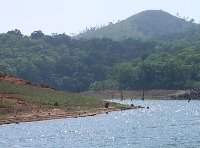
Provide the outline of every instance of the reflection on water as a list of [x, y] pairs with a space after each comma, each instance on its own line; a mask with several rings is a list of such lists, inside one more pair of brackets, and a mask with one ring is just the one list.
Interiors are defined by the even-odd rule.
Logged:
[[75, 147], [117, 147], [131, 147], [153, 147], [151, 148], [160, 147], [200, 147], [200, 101], [180, 101], [155, 100], [151, 101], [147, 100], [143, 101], [129, 101], [127, 100], [122, 103], [145, 106], [145, 107], [149, 106], [150, 109], [143, 109], [114, 112], [108, 114], [100, 115], [93, 117], [89, 117], [70, 119], [63, 119], [38, 122], [7, 125], [0, 126], [0, 147], [4, 148], [10, 147], [14, 148], [23, 147], [70, 147], [68, 148]]

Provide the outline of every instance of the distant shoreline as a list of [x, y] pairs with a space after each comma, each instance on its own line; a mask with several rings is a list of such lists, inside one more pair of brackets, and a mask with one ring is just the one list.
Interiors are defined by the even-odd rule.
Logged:
[[[104, 99], [121, 99], [121, 91], [119, 90], [107, 90], [103, 91], [91, 91], [83, 92], [80, 94], [87, 96], [95, 98]], [[177, 92], [179, 90], [158, 90], [154, 89], [156, 90], [146, 90], [144, 91], [144, 95], [145, 99], [164, 99], [171, 94], [173, 94]], [[142, 99], [142, 90], [123, 90], [122, 92], [123, 98], [134, 99], [138, 100]]]

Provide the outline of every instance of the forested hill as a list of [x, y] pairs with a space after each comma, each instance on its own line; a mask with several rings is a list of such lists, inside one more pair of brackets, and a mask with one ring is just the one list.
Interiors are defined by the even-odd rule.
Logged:
[[[189, 22], [171, 15], [162, 11], [145, 11], [138, 14], [116, 24], [112, 24], [102, 29], [88, 31], [95, 32], [99, 36], [90, 36], [99, 38], [93, 38], [88, 40], [84, 39], [75, 39], [65, 34], [58, 34], [46, 35], [41, 31], [35, 31], [29, 36], [24, 35], [17, 29], [0, 34], [0, 72], [10, 74], [35, 83], [45, 83], [51, 87], [69, 91], [84, 91], [90, 88], [95, 90], [96, 88], [105, 89], [114, 89], [118, 88], [127, 89], [140, 89], [144, 87], [150, 89], [159, 88], [168, 89], [187, 88], [200, 85], [200, 65], [199, 67], [200, 59], [200, 29], [199, 25], [193, 23], [193, 19]], [[113, 35], [117, 41], [104, 37], [101, 31], [102, 30], [109, 35]], [[122, 26], [121, 31], [119, 26]], [[136, 39], [136, 36], [141, 39]], [[147, 81], [152, 83], [147, 83]]]
[[6, 73], [12, 75], [22, 78], [35, 83], [43, 83], [47, 84], [51, 87], [64, 90], [71, 91], [81, 91], [88, 90], [91, 83], [95, 81], [104, 80], [106, 72], [116, 63], [133, 60], [139, 57], [146, 52], [151, 52], [155, 51], [156, 43], [151, 41], [146, 42], [132, 39], [125, 40], [121, 42], [116, 42], [105, 38], [101, 39], [81, 40], [75, 40], [64, 34], [45, 35], [40, 31], [35, 31], [29, 36], [24, 36], [18, 29], [10, 31], [6, 33], [0, 34], [0, 72]]
[[83, 33], [78, 34], [75, 38], [82, 38], [86, 39], [97, 38], [105, 38], [103, 37], [109, 38], [113, 40], [123, 40], [128, 38], [141, 39], [159, 39], [164, 37], [162, 36], [169, 36], [178, 33], [186, 32], [187, 30], [192, 28], [193, 29], [197, 27], [198, 25], [194, 23], [194, 19], [191, 19], [187, 20], [186, 18], [182, 18], [179, 16], [174, 16], [168, 13], [161, 10], [148, 10], [139, 13], [128, 18], [122, 21], [115, 23], [110, 22], [109, 25], [98, 28], [93, 27], [85, 30], [84, 29]]
[[[90, 85], [91, 89], [101, 88], [106, 89], [120, 88], [127, 89], [140, 89], [145, 83], [148, 88], [186, 88], [196, 86], [200, 80], [199, 66], [200, 60], [199, 52], [200, 50], [200, 30], [189, 32], [186, 35], [192, 36], [192, 38], [188, 38], [182, 35], [183, 38], [179, 40], [163, 41], [144, 41], [132, 39], [130, 38], [119, 42], [106, 38], [100, 39], [80, 40], [76, 40], [64, 34], [45, 35], [40, 31], [35, 31], [29, 36], [25, 36], [17, 29], [0, 34], [0, 72], [7, 73], [30, 81], [36, 83], [45, 83], [51, 87], [69, 91], [83, 91], [88, 90]], [[159, 54], [160, 52], [164, 52], [164, 54]], [[144, 81], [152, 82], [151, 84]], [[155, 53], [155, 56], [151, 55]], [[149, 71], [151, 74], [149, 77]], [[182, 76], [182, 74], [187, 74]]]

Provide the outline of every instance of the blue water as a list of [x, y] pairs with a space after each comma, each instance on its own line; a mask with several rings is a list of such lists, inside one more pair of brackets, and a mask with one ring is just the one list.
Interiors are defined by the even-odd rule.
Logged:
[[145, 147], [154, 148], [161, 147], [165, 148], [180, 147], [200, 147], [200, 101], [190, 101], [189, 103], [186, 101], [174, 101], [155, 100], [151, 101], [123, 101], [123, 103], [145, 106], [149, 106], [151, 109], [143, 109], [114, 112], [107, 114], [81, 118], [67, 119], [63, 119], [47, 121], [27, 123], [4, 125], [0, 126], [0, 148], [19, 148], [23, 147], [44, 148], [64, 147], [69, 148], [73, 147], [88, 148], [100, 147], [125, 148], [140, 148]]

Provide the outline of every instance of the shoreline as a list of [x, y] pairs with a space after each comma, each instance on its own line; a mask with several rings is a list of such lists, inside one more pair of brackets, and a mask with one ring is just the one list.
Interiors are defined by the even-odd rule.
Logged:
[[96, 109], [93, 111], [90, 110], [86, 111], [81, 111], [81, 110], [77, 112], [73, 113], [69, 113], [62, 111], [64, 110], [58, 109], [53, 109], [50, 114], [50, 111], [46, 112], [42, 112], [38, 114], [29, 114], [15, 115], [11, 115], [6, 117], [2, 119], [0, 117], [0, 127], [1, 125], [12, 124], [17, 124], [25, 122], [43, 121], [48, 120], [61, 119], [74, 118], [85, 117], [98, 115], [103, 114], [108, 114], [109, 112], [120, 111], [136, 109], [143, 108], [145, 107], [138, 107], [134, 106], [136, 107], [122, 108], [100, 108]]
[[[100, 99], [108, 99], [106, 100], [114, 99], [119, 98], [117, 99], [126, 98], [139, 100], [142, 99], [143, 95], [143, 94], [142, 90], [125, 90], [121, 91], [117, 90], [107, 90], [103, 91], [86, 91], [81, 93], [82, 95]], [[167, 97], [168, 97], [168, 95], [176, 93], [176, 92], [180, 90], [167, 90], [157, 89], [154, 89], [150, 90], [146, 90], [144, 91], [144, 95], [145, 99], [163, 99]]]

